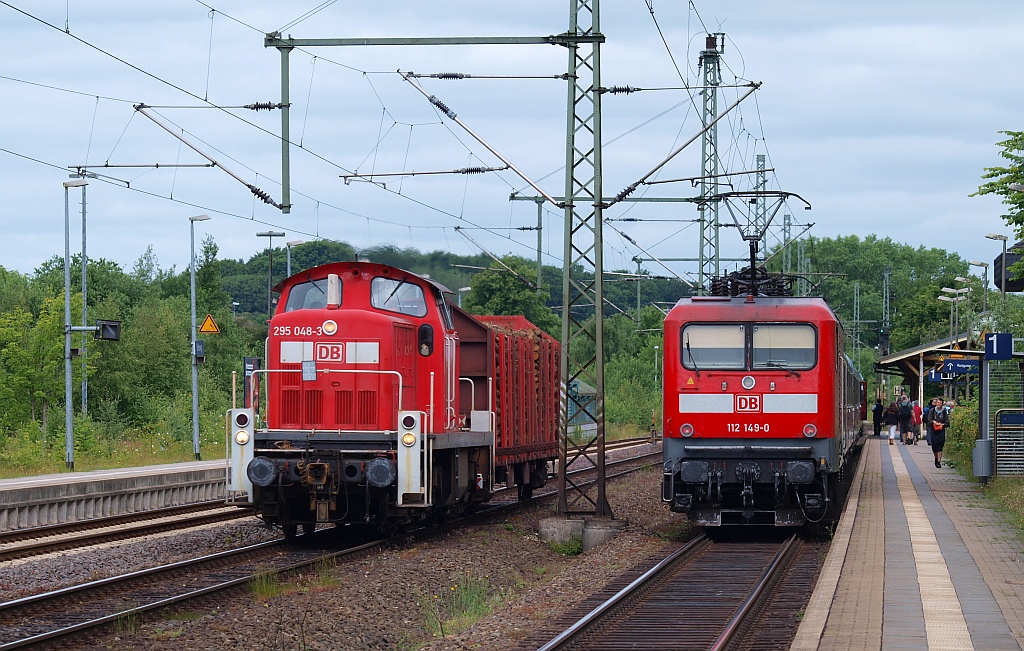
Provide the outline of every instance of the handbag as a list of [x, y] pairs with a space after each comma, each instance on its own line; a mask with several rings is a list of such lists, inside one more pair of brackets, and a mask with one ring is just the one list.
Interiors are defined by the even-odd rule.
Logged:
[[944, 430], [945, 425], [941, 422], [937, 421], [933, 423], [933, 429], [937, 431], [940, 431]]

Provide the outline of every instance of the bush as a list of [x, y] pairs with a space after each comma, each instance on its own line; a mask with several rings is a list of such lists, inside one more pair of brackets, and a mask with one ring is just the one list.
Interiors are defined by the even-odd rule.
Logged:
[[978, 438], [978, 401], [974, 397], [962, 401], [952, 411], [950, 415], [950, 428], [946, 435], [946, 440], [944, 451], [947, 459], [959, 467], [970, 468], [975, 440]]

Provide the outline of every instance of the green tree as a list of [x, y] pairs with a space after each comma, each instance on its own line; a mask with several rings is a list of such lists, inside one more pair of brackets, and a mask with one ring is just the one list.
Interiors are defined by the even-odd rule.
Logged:
[[537, 294], [536, 288], [530, 278], [530, 265], [525, 259], [507, 255], [502, 261], [506, 267], [496, 265], [480, 273], [473, 277], [472, 289], [465, 297], [463, 305], [469, 312], [486, 315], [523, 315], [533, 323], [556, 338], [560, 337], [560, 321]]
[[[1007, 161], [1006, 165], [987, 168], [981, 178], [990, 180], [980, 185], [978, 191], [969, 196], [987, 195], [991, 194], [1001, 196], [1003, 205], [1007, 207], [1007, 212], [1000, 217], [1014, 230], [1014, 239], [1018, 239], [1024, 231], [1024, 191], [1010, 189], [1011, 184], [1024, 185], [1024, 131], [1002, 131], [1008, 138], [995, 144], [1001, 147], [1000, 157]], [[1024, 271], [1024, 264], [1018, 263], [1007, 269], [1010, 278], [1018, 278]]]

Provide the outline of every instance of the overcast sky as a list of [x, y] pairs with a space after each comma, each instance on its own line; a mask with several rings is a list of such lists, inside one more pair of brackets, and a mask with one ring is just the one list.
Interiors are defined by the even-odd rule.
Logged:
[[[0, 266], [29, 274], [50, 256], [63, 254], [64, 182], [75, 165], [100, 175], [87, 187], [88, 255], [115, 261], [128, 271], [151, 244], [162, 268], [186, 269], [189, 255], [189, 216], [208, 213], [213, 219], [197, 224], [197, 242], [210, 233], [220, 247], [220, 257], [247, 259], [267, 246], [257, 231], [285, 231], [273, 244], [324, 237], [364, 248], [383, 244], [464, 253], [535, 255], [537, 208], [531, 201], [509, 202], [509, 193], [535, 194], [516, 174], [390, 176], [346, 183], [342, 174], [390, 174], [501, 166], [498, 159], [434, 107], [396, 71], [509, 77], [500, 79], [417, 80], [481, 138], [552, 196], [564, 194], [566, 91], [567, 50], [557, 46], [320, 47], [296, 50], [290, 56], [292, 212], [287, 215], [262, 202], [230, 173], [281, 201], [280, 112], [228, 108], [280, 100], [280, 54], [263, 46], [264, 33], [280, 30], [296, 38], [419, 36], [546, 36], [567, 30], [569, 2], [556, 0], [336, 2], [294, 24], [320, 2], [167, 1], [163, 2], [0, 0], [0, 18], [8, 44], [0, 65], [0, 91], [6, 99], [0, 129], [0, 223], [4, 237]], [[875, 234], [911, 245], [945, 248], [968, 260], [991, 261], [1001, 250], [985, 233], [1009, 233], [998, 198], [973, 196], [985, 168], [999, 165], [999, 130], [1024, 130], [1024, 3], [1008, 0], [972, 4], [945, 0], [884, 2], [606, 0], [602, 6], [602, 85], [647, 88], [641, 93], [604, 96], [604, 196], [614, 196], [699, 132], [699, 96], [680, 87], [701, 84], [697, 61], [708, 31], [725, 33], [720, 108], [730, 105], [751, 81], [763, 85], [719, 124], [722, 172], [751, 171], [759, 153], [767, 156], [769, 189], [799, 194], [813, 209], [793, 198], [777, 212], [774, 231], [792, 213], [794, 235], [812, 222], [815, 237]], [[605, 269], [635, 268], [632, 257], [645, 255], [614, 230], [619, 229], [656, 257], [696, 257], [698, 249], [697, 211], [692, 203], [620, 203], [604, 213], [611, 222], [606, 230]], [[544, 262], [561, 265], [563, 225], [561, 210], [544, 207]], [[678, 179], [700, 175], [699, 138], [651, 179]], [[643, 187], [633, 196], [692, 197], [700, 191], [685, 181]], [[81, 248], [80, 189], [70, 189], [72, 252]], [[219, 168], [197, 167], [208, 162], [132, 106], [143, 103], [149, 115], [218, 162]], [[722, 257], [738, 257], [746, 250], [736, 229], [722, 230]], [[752, 177], [734, 176], [734, 189], [751, 189]], [[680, 274], [695, 270], [693, 263], [671, 263]]]

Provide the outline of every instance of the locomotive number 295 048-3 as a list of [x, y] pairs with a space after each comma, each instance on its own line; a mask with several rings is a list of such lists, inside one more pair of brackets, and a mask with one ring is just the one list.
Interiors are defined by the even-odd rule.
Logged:
[[273, 336], [288, 336], [292, 335], [299, 336], [320, 336], [324, 334], [321, 327], [307, 326], [274, 326], [273, 331]]

